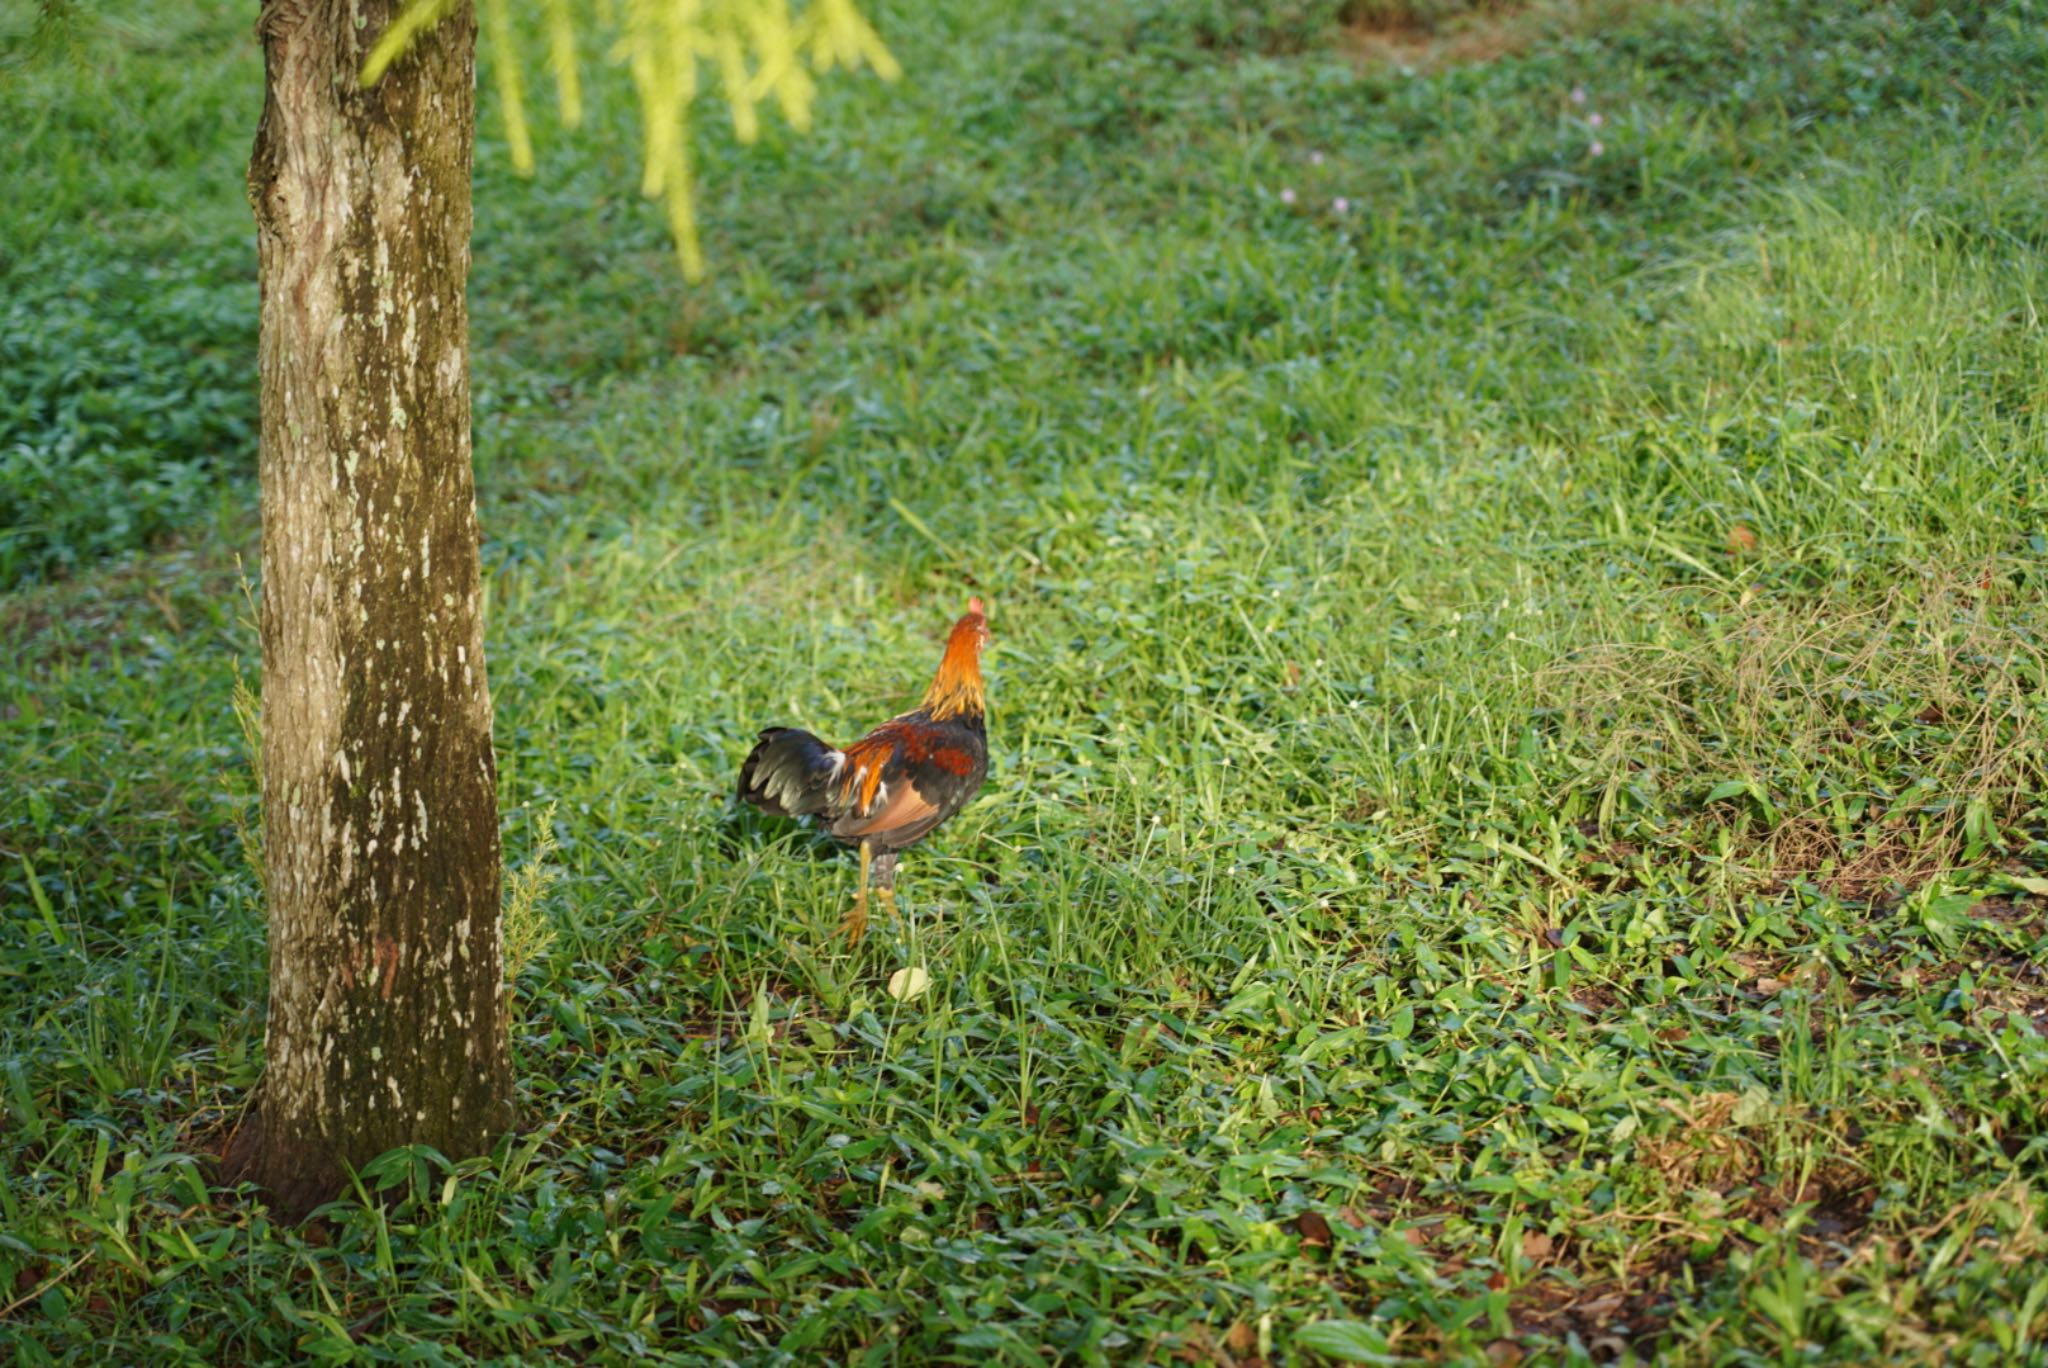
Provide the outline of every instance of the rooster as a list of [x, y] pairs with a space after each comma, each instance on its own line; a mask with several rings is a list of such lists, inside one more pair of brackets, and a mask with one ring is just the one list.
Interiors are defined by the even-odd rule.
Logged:
[[865, 933], [870, 879], [892, 912], [897, 856], [963, 808], [982, 787], [987, 771], [985, 696], [979, 658], [990, 637], [981, 600], [976, 596], [950, 631], [941, 662], [919, 708], [888, 720], [840, 750], [807, 731], [780, 727], [764, 730], [739, 771], [738, 798], [774, 815], [816, 817], [827, 834], [860, 852], [860, 880], [855, 902], [840, 930], [856, 945]]

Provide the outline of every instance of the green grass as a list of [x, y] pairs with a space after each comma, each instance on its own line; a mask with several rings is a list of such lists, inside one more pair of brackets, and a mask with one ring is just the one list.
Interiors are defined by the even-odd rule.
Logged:
[[90, 6], [55, 51], [39, 52], [26, 38], [27, 5], [0, 14], [0, 102], [9, 112], [9, 135], [0, 149], [0, 182], [8, 187], [0, 214], [0, 494], [0, 589], [76, 573], [106, 555], [162, 542], [199, 523], [230, 520], [247, 493], [222, 481], [222, 472], [253, 470], [255, 438], [254, 360], [256, 294], [252, 243], [239, 175], [262, 95], [242, 9], [213, 2], [194, 6]]
[[[2048, 1339], [2048, 611], [2048, 375], [2044, 339], [2048, 9], [1722, 0], [1534, 24], [1538, 41], [1487, 64], [1361, 72], [1336, 44], [1223, 35], [1205, 7], [889, 7], [907, 84], [831, 83], [817, 135], [708, 146], [702, 206], [715, 280], [686, 290], [634, 182], [630, 111], [614, 93], [579, 135], [541, 123], [539, 180], [511, 179], [487, 99], [479, 175], [477, 416], [507, 858], [522, 864], [553, 804], [552, 942], [519, 978], [515, 1044], [526, 1129], [480, 1161], [396, 1154], [305, 1230], [206, 1185], [202, 1162], [261, 1067], [261, 904], [237, 838], [252, 792], [230, 692], [257, 662], [234, 556], [255, 560], [244, 374], [115, 367], [140, 338], [247, 353], [253, 308], [239, 180], [259, 79], [240, 6], [121, 6], [89, 44], [93, 74], [7, 73], [0, 232], [13, 355], [52, 380], [7, 441], [54, 442], [49, 414], [98, 393], [188, 494], [120, 500], [130, 457], [78, 446], [88, 471], [43, 485], [40, 530], [12, 540], [0, 638], [0, 1341], [17, 1360], [532, 1359], [1312, 1363], [1322, 1353], [1475, 1361], [2038, 1362]], [[839, 739], [914, 699], [968, 591], [990, 600], [994, 773], [984, 798], [904, 862], [906, 918], [849, 955], [831, 939], [852, 875], [804, 834], [729, 806], [733, 769], [757, 727], [798, 720]], [[898, 1003], [884, 985], [913, 964], [933, 987]]]

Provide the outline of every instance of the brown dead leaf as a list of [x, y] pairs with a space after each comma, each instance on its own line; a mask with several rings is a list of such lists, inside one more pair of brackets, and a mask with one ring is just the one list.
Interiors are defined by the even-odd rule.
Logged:
[[1732, 555], [1742, 555], [1754, 551], [1758, 545], [1758, 537], [1754, 530], [1745, 524], [1737, 523], [1730, 527], [1727, 535], [1726, 546], [1728, 553]]
[[1257, 1331], [1250, 1323], [1241, 1321], [1234, 1324], [1226, 1334], [1224, 1342], [1227, 1349], [1232, 1353], [1239, 1356], [1249, 1355], [1257, 1346]]
[[1328, 1247], [1332, 1242], [1332, 1229], [1326, 1218], [1314, 1211], [1305, 1211], [1297, 1218], [1296, 1225], [1303, 1247]]
[[1540, 1262], [1549, 1257], [1553, 1251], [1555, 1242], [1551, 1236], [1546, 1233], [1538, 1231], [1525, 1232], [1522, 1244], [1522, 1256], [1534, 1262]]
[[1624, 1299], [1620, 1293], [1610, 1293], [1580, 1302], [1578, 1309], [1586, 1320], [1605, 1324], [1612, 1319], [1622, 1308]]

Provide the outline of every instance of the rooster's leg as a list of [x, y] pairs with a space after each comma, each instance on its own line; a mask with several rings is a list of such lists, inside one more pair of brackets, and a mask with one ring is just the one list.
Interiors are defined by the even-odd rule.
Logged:
[[859, 878], [855, 904], [842, 923], [841, 931], [846, 936], [849, 946], [856, 946], [864, 936], [867, 924], [867, 900], [871, 866], [873, 857], [871, 845], [863, 839], [859, 848], [860, 861]]
[[898, 852], [889, 851], [876, 856], [874, 862], [874, 878], [886, 911], [893, 918], [896, 913], [896, 897], [894, 881]]

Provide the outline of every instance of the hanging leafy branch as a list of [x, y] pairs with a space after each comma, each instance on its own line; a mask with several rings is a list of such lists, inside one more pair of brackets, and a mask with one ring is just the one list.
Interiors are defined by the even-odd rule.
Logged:
[[[694, 282], [705, 273], [692, 196], [691, 117], [707, 67], [743, 144], [758, 138], [762, 106], [772, 103], [798, 132], [809, 130], [816, 93], [815, 78], [836, 69], [871, 68], [885, 80], [896, 80], [902, 69], [851, 0], [811, 0], [798, 11], [788, 0], [587, 0], [488, 0], [478, 0], [483, 40], [491, 49], [499, 97], [504, 107], [510, 158], [519, 174], [531, 174], [534, 164], [521, 56], [522, 24], [538, 24], [564, 123], [580, 125], [582, 109], [579, 48], [586, 37], [629, 73], [638, 99], [642, 137], [642, 193], [665, 207], [683, 275]], [[368, 87], [425, 31], [457, 10], [464, 0], [412, 0], [379, 38], [366, 60], [359, 80]]]

